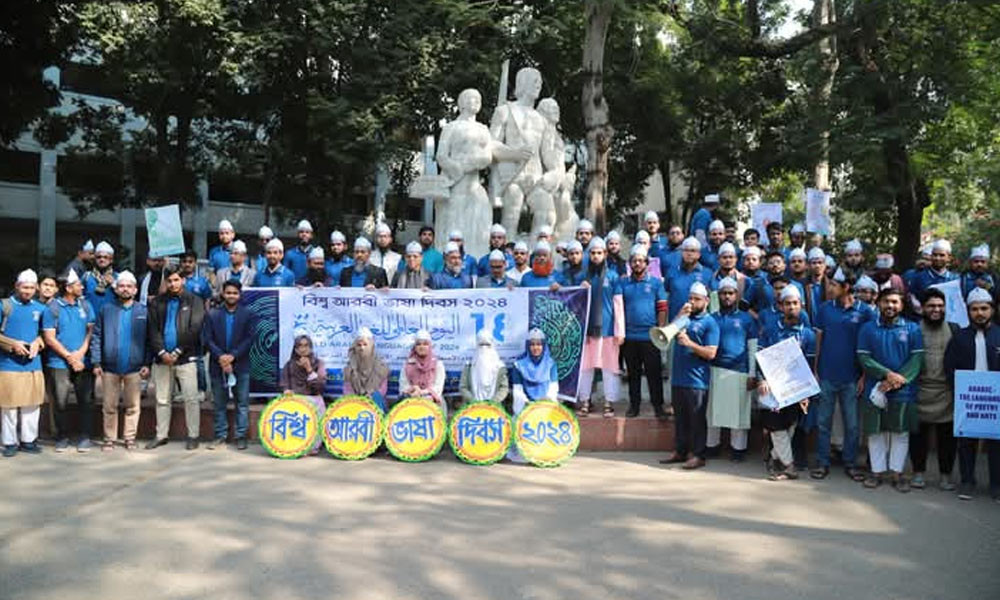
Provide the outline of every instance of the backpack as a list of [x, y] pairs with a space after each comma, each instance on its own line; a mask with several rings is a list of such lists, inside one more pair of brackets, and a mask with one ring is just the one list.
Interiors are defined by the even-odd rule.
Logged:
[[2, 310], [2, 318], [0, 318], [0, 334], [4, 334], [10, 316], [13, 310], [13, 301], [9, 298], [3, 298], [0, 302], [0, 310]]

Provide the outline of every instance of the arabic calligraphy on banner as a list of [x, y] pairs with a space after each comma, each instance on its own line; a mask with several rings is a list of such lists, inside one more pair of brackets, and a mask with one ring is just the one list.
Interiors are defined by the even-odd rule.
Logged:
[[387, 448], [392, 455], [401, 460], [409, 462], [416, 462], [428, 460], [437, 454], [443, 445], [446, 437], [445, 419], [443, 413], [434, 401], [423, 398], [407, 398], [397, 403], [389, 412], [386, 418], [384, 439]]
[[346, 460], [360, 460], [366, 458], [376, 451], [382, 441], [383, 435], [384, 417], [381, 411], [370, 399], [360, 396], [348, 396], [339, 399], [329, 406], [322, 420], [322, 432], [324, 444], [329, 453], [338, 458]]
[[449, 443], [455, 455], [462, 461], [477, 465], [489, 465], [501, 460], [507, 452], [512, 440], [512, 428], [511, 419], [501, 405], [491, 402], [484, 401], [467, 404], [452, 416], [449, 426]]
[[580, 427], [575, 415], [559, 402], [548, 400], [529, 402], [517, 417], [515, 429], [515, 443], [522, 456], [532, 464], [542, 467], [554, 467], [563, 464], [575, 454], [580, 442]]
[[319, 418], [315, 407], [310, 399], [294, 395], [282, 395], [269, 402], [260, 415], [258, 426], [258, 436], [263, 447], [272, 455], [279, 458], [298, 458], [310, 450], [319, 434]]

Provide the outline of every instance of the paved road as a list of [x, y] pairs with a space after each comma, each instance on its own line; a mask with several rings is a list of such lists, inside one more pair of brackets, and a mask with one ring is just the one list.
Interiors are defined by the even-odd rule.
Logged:
[[661, 467], [652, 453], [584, 454], [555, 471], [504, 464], [486, 468], [466, 466], [447, 456], [423, 464], [405, 464], [381, 457], [353, 464], [319, 456], [290, 462], [272, 459], [259, 449], [186, 452], [175, 443], [158, 451], [114, 454], [20, 456], [0, 463], [0, 599], [205, 599], [210, 598], [358, 599], [461, 598], [480, 600], [545, 599], [749, 599], [818, 598], [984, 600], [1000, 597], [1000, 507], [983, 496], [965, 504], [935, 488], [903, 495], [887, 487], [870, 492], [836, 474], [829, 481], [766, 482], [757, 460], [738, 466], [719, 460], [695, 474]]

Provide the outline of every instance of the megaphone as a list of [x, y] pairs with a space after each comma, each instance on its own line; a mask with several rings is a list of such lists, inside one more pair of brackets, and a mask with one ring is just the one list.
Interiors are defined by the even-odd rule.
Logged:
[[667, 349], [670, 345], [675, 337], [689, 325], [689, 318], [686, 316], [681, 316], [676, 319], [664, 327], [652, 327], [649, 331], [650, 338], [655, 347], [662, 351]]

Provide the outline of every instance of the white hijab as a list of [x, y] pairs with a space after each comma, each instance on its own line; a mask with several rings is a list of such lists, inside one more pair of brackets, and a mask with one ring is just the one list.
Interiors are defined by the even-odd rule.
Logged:
[[477, 348], [470, 369], [471, 388], [474, 396], [477, 400], [491, 400], [496, 390], [496, 382], [499, 371], [503, 364], [494, 346], [494, 340], [491, 332], [485, 329], [477, 333]]

